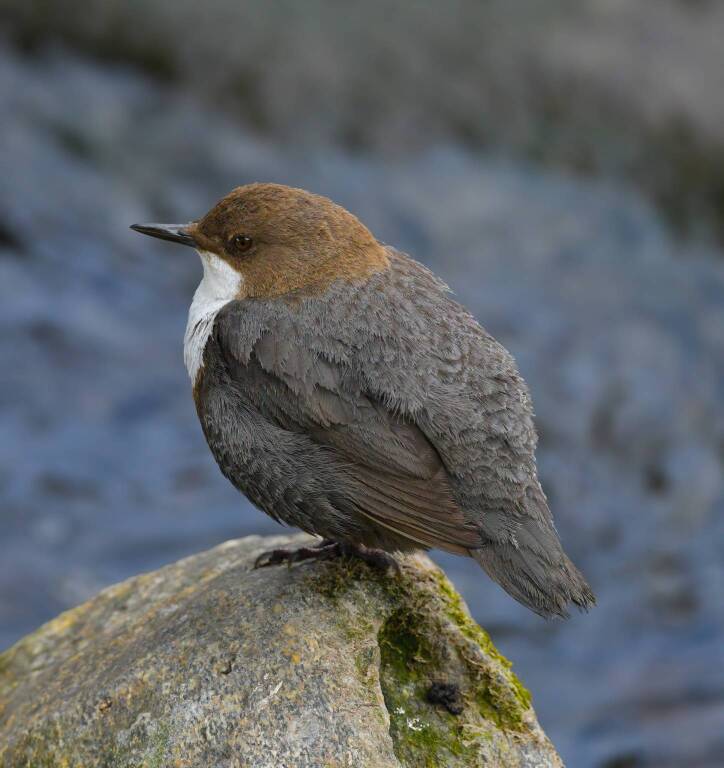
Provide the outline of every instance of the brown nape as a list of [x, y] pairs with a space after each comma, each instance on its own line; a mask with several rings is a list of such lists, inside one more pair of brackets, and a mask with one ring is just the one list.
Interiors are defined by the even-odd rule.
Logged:
[[[201, 249], [214, 253], [226, 261], [244, 277], [242, 298], [252, 297], [265, 298], [294, 293], [309, 294], [321, 293], [335, 280], [359, 282], [389, 267], [389, 260], [385, 251], [369, 231], [355, 216], [326, 198], [302, 190], [281, 185], [256, 183], [237, 188], [217, 203], [191, 230]], [[250, 237], [253, 243], [247, 252], [241, 252], [233, 245], [233, 238], [238, 235]]]

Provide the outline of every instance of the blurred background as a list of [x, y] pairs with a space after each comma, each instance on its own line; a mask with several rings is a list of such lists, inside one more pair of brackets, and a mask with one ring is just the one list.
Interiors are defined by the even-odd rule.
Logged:
[[202, 440], [182, 359], [184, 320], [201, 268], [193, 253], [137, 236], [127, 225], [144, 220], [186, 221], [202, 213], [233, 186], [255, 180], [284, 182], [328, 195], [358, 214], [381, 239], [406, 250], [438, 272], [488, 329], [514, 353], [534, 395], [540, 431], [539, 468], [566, 548], [595, 586], [599, 607], [566, 623], [541, 621], [507, 597], [470, 562], [436, 555], [533, 694], [538, 717], [568, 764], [577, 768], [711, 767], [724, 765], [724, 15], [724, 3], [711, 0], [556, 0], [334, 3], [329, 0], [250, 2], [226, 0], [0, 0], [0, 650], [59, 612], [109, 584], [234, 537], [280, 530], [225, 482]]

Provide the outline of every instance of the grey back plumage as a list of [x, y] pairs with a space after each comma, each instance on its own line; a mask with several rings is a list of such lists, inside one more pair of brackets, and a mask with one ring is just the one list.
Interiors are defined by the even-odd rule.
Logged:
[[484, 330], [429, 270], [389, 248], [390, 268], [360, 284], [336, 283], [322, 294], [233, 301], [220, 311], [205, 356], [197, 405], [207, 439], [224, 473], [257, 504], [274, 517], [322, 535], [391, 548], [435, 547], [474, 557], [489, 575], [518, 600], [542, 615], [564, 615], [570, 601], [585, 608], [594, 601], [588, 585], [563, 552], [536, 474], [534, 452], [537, 441], [528, 391], [509, 353]]

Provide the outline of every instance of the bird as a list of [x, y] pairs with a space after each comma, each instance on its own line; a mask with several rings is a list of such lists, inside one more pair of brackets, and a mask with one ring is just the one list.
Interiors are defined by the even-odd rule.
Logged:
[[487, 575], [522, 604], [543, 617], [568, 617], [571, 605], [587, 611], [596, 601], [584, 577], [564, 552], [537, 474], [535, 455], [537, 439], [530, 393], [511, 356], [452, 295], [445, 283], [413, 258], [378, 240], [355, 215], [323, 196], [281, 184], [251, 183], [232, 190], [199, 219], [183, 224], [134, 224], [132, 230], [197, 249], [204, 273], [191, 302], [184, 339], [184, 356], [197, 413], [208, 446], [224, 476], [256, 506], [277, 521], [320, 537], [315, 546], [267, 551], [256, 561], [258, 567], [336, 556], [355, 556], [386, 569], [399, 553], [435, 549], [475, 559]]

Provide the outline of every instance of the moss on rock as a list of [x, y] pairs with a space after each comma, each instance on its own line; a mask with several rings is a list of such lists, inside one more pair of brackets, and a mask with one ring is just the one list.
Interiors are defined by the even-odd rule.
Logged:
[[[535, 726], [528, 716], [530, 712], [530, 695], [512, 672], [510, 663], [497, 652], [488, 634], [472, 620], [461, 598], [441, 571], [431, 567], [422, 579], [417, 571], [414, 581], [409, 580], [404, 569], [402, 578], [388, 587], [395, 608], [383, 623], [378, 634], [381, 660], [380, 680], [390, 718], [390, 731], [398, 758], [404, 766], [430, 766], [485, 765], [492, 745], [500, 741], [500, 733], [525, 733]], [[431, 699], [431, 691], [440, 686], [459, 695], [459, 705], [447, 708]]]

